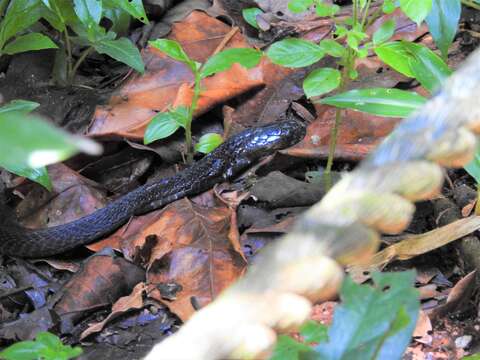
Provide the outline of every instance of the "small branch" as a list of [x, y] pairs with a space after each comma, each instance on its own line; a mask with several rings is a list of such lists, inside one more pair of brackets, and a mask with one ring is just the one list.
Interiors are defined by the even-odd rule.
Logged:
[[74, 79], [78, 69], [81, 64], [86, 58], [93, 50], [93, 47], [90, 47], [85, 50], [82, 53], [75, 64], [73, 68], [69, 74], [69, 83], [73, 83]]

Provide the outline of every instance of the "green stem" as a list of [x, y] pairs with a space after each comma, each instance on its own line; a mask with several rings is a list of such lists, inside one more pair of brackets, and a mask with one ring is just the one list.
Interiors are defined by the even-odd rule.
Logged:
[[364, 31], [365, 30], [364, 25], [365, 27], [365, 23], [368, 17], [368, 13], [371, 5], [371, 0], [367, 0], [366, 7], [365, 5], [365, 10], [362, 18], [361, 25], [362, 31]]
[[358, 0], [354, 0], [353, 3], [353, 23], [355, 26], [357, 22], [358, 8]]
[[186, 151], [187, 163], [190, 164], [193, 162], [193, 154], [194, 154], [193, 150], [191, 125], [192, 125], [194, 111], [196, 110], [198, 102], [200, 95], [200, 87], [201, 83], [200, 70], [196, 70], [198, 71], [194, 71], [195, 80], [194, 81], [194, 92], [191, 105], [189, 109], [188, 118], [186, 125], [185, 131], [186, 143]]
[[69, 35], [68, 34], [68, 30], [66, 26], [64, 31], [65, 43], [65, 47], [67, 54], [67, 71], [68, 77], [70, 77], [72, 73], [73, 69], [72, 68], [72, 49]]
[[[342, 109], [336, 107], [335, 117], [335, 121], [330, 131], [329, 152], [326, 167], [324, 173], [324, 179], [325, 191], [327, 191], [331, 188], [332, 184], [331, 170], [333, 165], [334, 158], [336, 147], [339, 128], [342, 122]], [[355, 60], [355, 56], [352, 49], [348, 49], [344, 68], [342, 69], [342, 73], [340, 85], [339, 90], [340, 93], [344, 91], [346, 87], [348, 80], [348, 74], [350, 70], [351, 70]]]
[[93, 50], [94, 49], [93, 47], [89, 47], [85, 50], [84, 50], [69, 73], [68, 80], [69, 78], [69, 83], [72, 84], [75, 78], [76, 73], [78, 69], [81, 64], [86, 58]]
[[478, 4], [474, 2], [471, 0], [461, 0], [461, 2], [465, 5], [473, 8], [477, 10], [480, 10], [480, 4]]

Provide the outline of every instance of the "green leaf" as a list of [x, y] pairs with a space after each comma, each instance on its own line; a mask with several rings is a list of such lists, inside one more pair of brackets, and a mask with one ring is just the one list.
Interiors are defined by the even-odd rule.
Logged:
[[39, 33], [30, 33], [25, 35], [19, 36], [14, 40], [6, 45], [3, 50], [4, 53], [11, 55], [18, 53], [29, 51], [46, 49], [51, 48], [59, 48], [51, 39], [44, 35]]
[[39, 354], [40, 350], [44, 345], [40, 343], [33, 341], [23, 341], [14, 344], [10, 346], [6, 349], [0, 352], [0, 358], [7, 360], [35, 360], [39, 358]]
[[185, 129], [187, 128], [187, 124], [191, 121], [190, 117], [189, 108], [185, 106], [179, 106], [169, 111], [171, 115], [175, 120], [179, 126]]
[[320, 100], [320, 103], [326, 104], [342, 108], [349, 108], [360, 111], [380, 116], [391, 117], [406, 117], [421, 106], [426, 102], [425, 98], [415, 93], [397, 89], [374, 88], [370, 89], [355, 89]]
[[432, 8], [432, 0], [400, 0], [400, 7], [407, 17], [408, 17], [419, 25], [427, 16], [430, 12]]
[[340, 85], [341, 79], [341, 73], [337, 69], [329, 68], [321, 68], [313, 71], [306, 77], [303, 83], [303, 88], [305, 93], [308, 98], [325, 94], [335, 89]]
[[272, 354], [269, 360], [299, 360], [310, 357], [308, 355], [312, 354], [312, 359], [314, 353], [313, 349], [309, 346], [305, 344], [298, 342], [289, 336], [285, 335], [279, 335], [278, 339]]
[[263, 53], [255, 49], [247, 48], [233, 48], [231, 49], [224, 50], [210, 57], [201, 69], [201, 77], [204, 78], [213, 74], [227, 70], [235, 63], [239, 63], [244, 67], [248, 69], [252, 68], [258, 65]]
[[102, 17], [102, 0], [74, 0], [74, 9], [76, 14], [80, 20], [87, 30], [89, 40], [92, 41], [95, 39], [95, 34], [97, 31], [99, 23]]
[[75, 13], [72, 0], [41, 0], [44, 6], [40, 8], [42, 16], [45, 19], [58, 31], [61, 32], [65, 31], [67, 24], [72, 27], [76, 27], [82, 24]]
[[36, 109], [40, 104], [35, 102], [24, 100], [19, 99], [15, 99], [4, 105], [0, 107], [0, 114], [8, 112], [15, 111], [24, 114], [26, 114]]
[[346, 53], [346, 49], [344, 47], [334, 40], [328, 39], [326, 39], [321, 41], [319, 45], [323, 50], [325, 53], [334, 57], [339, 57], [339, 58], [343, 57]]
[[382, 7], [383, 12], [386, 14], [390, 14], [396, 9], [395, 0], [384, 0]]
[[129, 39], [125, 38], [121, 38], [116, 40], [103, 40], [93, 45], [97, 52], [102, 54], [106, 54], [115, 59], [128, 65], [142, 74], [144, 71], [144, 64], [140, 53], [133, 43]]
[[292, 13], [296, 14], [306, 12], [313, 5], [314, 1], [315, 0], [293, 0], [288, 3], [288, 8]]
[[79, 151], [83, 151], [92, 154], [98, 154], [101, 148], [91, 140], [84, 138], [73, 137], [56, 128], [44, 121], [32, 115], [25, 115], [24, 112], [12, 111], [0, 113], [0, 166], [8, 168], [13, 168], [21, 166], [37, 168], [66, 159]]
[[27, 178], [33, 181], [38, 183], [43, 186], [50, 191], [52, 190], [52, 184], [46, 168], [44, 167], [34, 168], [23, 164], [19, 164], [15, 165], [10, 164], [5, 166], [1, 165], [0, 166], [4, 167], [6, 170], [19, 176]]
[[127, 12], [132, 16], [137, 19], [146, 24], [150, 23], [149, 22], [144, 9], [143, 5], [142, 0], [104, 0], [104, 7], [107, 7], [111, 9], [120, 8]]
[[373, 43], [376, 45], [383, 43], [392, 37], [394, 33], [396, 27], [396, 23], [394, 19], [390, 19], [386, 21], [374, 32], [373, 37]]
[[415, 275], [414, 271], [399, 273], [377, 273], [373, 274], [374, 287], [366, 285], [359, 285], [347, 277], [342, 285], [341, 294], [342, 303], [335, 309], [333, 321], [328, 333], [329, 341], [325, 343], [320, 343], [315, 349], [318, 358], [325, 359], [400, 359], [408, 345], [418, 317], [419, 305], [418, 292], [413, 286]]
[[257, 23], [256, 16], [264, 13], [263, 12], [262, 10], [258, 8], [246, 8], [242, 10], [242, 15], [245, 21], [253, 27], [257, 29], [259, 28]]
[[190, 59], [183, 49], [179, 43], [173, 40], [165, 39], [156, 39], [158, 40], [149, 41], [149, 45], [163, 52], [170, 57], [187, 65], [191, 68], [194, 73], [196, 70], [195, 62]]
[[5, 43], [16, 34], [28, 28], [39, 20], [42, 14], [40, 0], [16, 0], [10, 2], [5, 15], [0, 24], [0, 49], [4, 47]]
[[113, 24], [110, 30], [120, 35], [127, 35], [131, 22], [131, 16], [127, 12], [120, 8], [116, 8], [112, 9], [106, 8], [108, 9], [104, 9], [103, 16], [111, 20]]
[[146, 129], [144, 136], [144, 144], [149, 144], [157, 140], [166, 138], [176, 132], [180, 126], [170, 111], [166, 112], [159, 113], [153, 117]]
[[316, 14], [320, 17], [327, 17], [335, 15], [340, 9], [339, 5], [334, 4], [332, 5], [324, 3], [318, 2], [315, 9], [316, 10]]
[[209, 153], [219, 146], [223, 141], [223, 139], [221, 135], [216, 133], [207, 133], [200, 137], [199, 141], [195, 145], [195, 151], [206, 154]]
[[309, 66], [323, 58], [324, 54], [324, 50], [318, 45], [312, 42], [294, 38], [289, 38], [277, 42], [271, 45], [266, 54], [271, 59], [273, 63], [287, 67], [295, 68]]
[[58, 337], [47, 332], [41, 332], [37, 334], [36, 341], [23, 341], [12, 345], [0, 353], [0, 358], [8, 360], [33, 360], [37, 359], [54, 360], [67, 360], [78, 356], [82, 353], [82, 349], [78, 347], [73, 348], [70, 346], [63, 344]]
[[324, 342], [328, 340], [328, 327], [313, 320], [310, 320], [301, 326], [300, 331], [299, 331], [303, 338], [305, 342], [309, 343], [313, 343], [313, 342], [317, 343]]
[[430, 32], [437, 46], [440, 50], [444, 59], [446, 59], [448, 54], [448, 49], [452, 42], [457, 31], [459, 21], [461, 12], [461, 0], [433, 0], [432, 9], [426, 19]]
[[102, 0], [74, 0], [74, 8], [77, 15], [80, 20], [84, 25], [88, 27], [99, 24], [102, 16]]
[[390, 42], [379, 45], [373, 50], [381, 60], [395, 70], [406, 76], [413, 78], [415, 77], [415, 75], [410, 68], [409, 64], [409, 60], [413, 58], [413, 57], [405, 48], [401, 42]]
[[438, 89], [443, 82], [452, 72], [444, 61], [430, 49], [422, 45], [417, 44], [404, 41], [402, 43], [408, 52], [412, 54], [414, 58], [409, 60], [409, 65], [415, 77], [422, 85], [426, 89], [431, 93]]

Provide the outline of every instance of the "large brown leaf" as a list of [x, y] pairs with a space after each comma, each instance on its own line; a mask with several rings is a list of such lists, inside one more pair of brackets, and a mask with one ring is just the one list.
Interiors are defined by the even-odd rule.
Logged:
[[[183, 64], [168, 57], [157, 50], [149, 47], [142, 52], [146, 70], [144, 75], [134, 74], [115, 97], [114, 95], [107, 106], [98, 107], [88, 133], [90, 135], [106, 137], [124, 137], [132, 139], [141, 139], [150, 120], [157, 112], [166, 110], [170, 105], [189, 104], [190, 91], [178, 91], [183, 87], [189, 87], [194, 79], [190, 70]], [[245, 47], [250, 47], [242, 35], [237, 32], [232, 35], [230, 27], [202, 12], [195, 11], [181, 22], [174, 24], [169, 38], [178, 41], [191, 58], [199, 62], [205, 62], [226, 39], [226, 48]], [[202, 93], [196, 115], [203, 113], [214, 106], [251, 89], [263, 84], [262, 72], [259, 67], [249, 70], [235, 64], [230, 70], [218, 74], [207, 78], [202, 81]]]

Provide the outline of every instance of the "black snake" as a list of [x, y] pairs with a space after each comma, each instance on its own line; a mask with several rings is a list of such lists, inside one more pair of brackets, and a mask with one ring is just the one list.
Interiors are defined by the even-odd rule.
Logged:
[[305, 127], [294, 119], [259, 127], [248, 129], [232, 137], [209, 154], [188, 168], [171, 177], [144, 185], [112, 202], [105, 207], [77, 220], [62, 225], [40, 229], [31, 229], [25, 228], [15, 223], [6, 222], [0, 226], [0, 253], [20, 257], [45, 257], [61, 253], [91, 242], [109, 234], [128, 221], [132, 216], [142, 214], [154, 210], [183, 197], [196, 194], [209, 189], [215, 184], [230, 178], [234, 176], [260, 158], [273, 153], [277, 150], [289, 147], [300, 141], [305, 135]]

